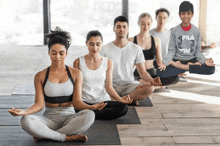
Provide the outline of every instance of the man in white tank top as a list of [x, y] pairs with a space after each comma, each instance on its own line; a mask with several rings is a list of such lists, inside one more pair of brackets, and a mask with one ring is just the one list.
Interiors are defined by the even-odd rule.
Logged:
[[[138, 105], [138, 100], [143, 100], [149, 96], [154, 90], [154, 85], [161, 85], [160, 80], [159, 78], [152, 79], [151, 77], [146, 71], [144, 64], [145, 60], [142, 51], [141, 47], [133, 43], [128, 41], [127, 37], [129, 28], [128, 24], [128, 20], [125, 16], [120, 16], [114, 19], [114, 25], [113, 29], [116, 35], [116, 39], [114, 41], [104, 45], [100, 53], [103, 56], [107, 57], [112, 60], [114, 64], [113, 73], [113, 86], [117, 93], [121, 96], [127, 95], [128, 93], [133, 100], [136, 105]], [[136, 67], [141, 77], [145, 82], [146, 83], [141, 84], [137, 81], [134, 81], [134, 78], [133, 73], [135, 69], [135, 67]]]

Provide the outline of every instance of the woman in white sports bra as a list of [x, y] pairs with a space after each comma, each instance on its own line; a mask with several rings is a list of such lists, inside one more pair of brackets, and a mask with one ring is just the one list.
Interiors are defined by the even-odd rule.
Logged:
[[[15, 109], [13, 108], [7, 111], [14, 116], [22, 116], [21, 121], [21, 128], [34, 137], [34, 140], [37, 141], [44, 139], [49, 139], [57, 141], [80, 141], [84, 142], [88, 139], [86, 135], [79, 134], [87, 130], [93, 123], [95, 119], [95, 113], [91, 110], [100, 110], [104, 108], [106, 104], [100, 103], [93, 105], [88, 105], [81, 101], [82, 85], [82, 76], [79, 70], [65, 65], [65, 59], [68, 53], [68, 49], [70, 45], [71, 38], [69, 33], [64, 31], [57, 27], [57, 28], [45, 37], [49, 38], [48, 46], [49, 50], [48, 54], [49, 54], [51, 61], [51, 66], [39, 72], [35, 76], [34, 82], [35, 88], [35, 103], [31, 107], [26, 110]], [[45, 111], [43, 116], [32, 115], [42, 110], [45, 105]], [[81, 109], [81, 111], [76, 114], [74, 108]]]
[[[111, 60], [106, 57], [99, 55], [99, 53], [101, 49], [103, 40], [102, 36], [100, 32], [96, 30], [93, 31], [90, 31], [87, 35], [86, 42], [89, 52], [88, 54], [79, 58], [74, 61], [74, 67], [78, 69], [82, 72], [83, 76], [82, 96], [82, 100], [86, 103], [90, 105], [96, 104], [102, 102], [103, 102], [108, 105], [106, 105], [102, 110], [94, 110], [96, 118], [96, 119], [105, 120], [110, 120], [118, 118], [123, 116], [127, 113], [128, 109], [127, 105], [125, 104], [130, 104], [132, 101], [129, 96], [129, 95], [121, 97], [120, 97], [114, 89], [112, 85], [112, 81], [113, 63]], [[113, 101], [111, 101], [111, 97]]]

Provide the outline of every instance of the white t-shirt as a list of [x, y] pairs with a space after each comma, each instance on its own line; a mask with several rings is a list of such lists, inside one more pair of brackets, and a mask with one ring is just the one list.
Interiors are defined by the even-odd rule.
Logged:
[[99, 103], [102, 101], [106, 101], [111, 100], [108, 94], [105, 89], [105, 84], [107, 67], [108, 63], [108, 58], [104, 57], [103, 58], [102, 62], [99, 68], [95, 70], [92, 70], [87, 67], [85, 60], [85, 56], [83, 56], [79, 58], [79, 66], [81, 73], [82, 71], [83, 76], [82, 95], [82, 100], [85, 102], [93, 104], [98, 103]]
[[119, 48], [112, 42], [110, 42], [102, 47], [102, 49], [100, 52], [101, 55], [107, 57], [113, 61], [114, 62], [113, 75], [113, 82], [128, 81], [134, 81], [134, 77], [133, 73], [135, 69], [137, 64], [146, 62], [145, 61], [144, 56], [141, 47], [131, 42], [130, 42], [123, 48]]
[[149, 33], [153, 36], [156, 37], [160, 38], [161, 44], [161, 53], [163, 61], [166, 56], [168, 52], [168, 47], [170, 39], [171, 30], [166, 29], [166, 31], [164, 32], [158, 32], [156, 29], [156, 28], [152, 29], [151, 29]]

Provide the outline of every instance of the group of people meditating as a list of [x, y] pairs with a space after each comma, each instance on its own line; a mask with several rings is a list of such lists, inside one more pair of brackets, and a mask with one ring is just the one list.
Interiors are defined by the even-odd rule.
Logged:
[[[179, 13], [182, 23], [171, 30], [166, 29], [165, 26], [169, 16], [169, 10], [162, 8], [156, 11], [157, 28], [150, 30], [152, 19], [148, 13], [141, 14], [138, 19], [138, 24], [140, 27], [140, 33], [133, 37], [128, 38], [129, 24], [128, 19], [123, 16], [115, 17], [113, 30], [116, 36], [115, 40], [103, 46], [103, 38], [101, 33], [96, 30], [91, 31], [87, 34], [86, 43], [89, 52], [87, 55], [80, 57], [73, 62], [73, 68], [65, 65], [65, 59], [68, 54], [68, 49], [71, 43], [71, 38], [69, 33], [58, 28], [45, 36], [49, 38], [48, 45], [48, 51], [51, 61], [51, 65], [47, 68], [37, 73], [34, 80], [35, 90], [35, 102], [29, 109], [23, 110], [12, 108], [8, 111], [14, 116], [22, 116], [21, 121], [21, 127], [28, 133], [33, 136], [35, 141], [45, 139], [49, 139], [57, 141], [87, 141], [87, 136], [82, 134], [93, 124], [95, 119], [104, 120], [112, 120], [124, 116], [128, 110], [127, 104], [132, 104], [139, 105], [138, 100], [144, 100], [158, 88], [162, 85], [170, 84], [178, 75], [188, 70], [192, 73], [205, 74], [210, 74], [214, 73], [214, 64], [211, 58], [207, 59], [200, 53], [201, 45], [201, 37], [198, 28], [191, 24], [190, 21], [193, 15], [193, 7], [190, 2], [186, 1], [180, 4]], [[42, 116], [33, 115], [42, 110], [45, 105], [45, 110]]]

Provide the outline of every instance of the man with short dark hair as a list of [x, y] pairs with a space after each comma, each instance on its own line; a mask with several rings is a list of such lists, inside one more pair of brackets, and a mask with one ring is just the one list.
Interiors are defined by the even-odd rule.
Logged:
[[[169, 19], [170, 13], [166, 8], [159, 8], [161, 9], [157, 9], [155, 12], [156, 17], [155, 18], [157, 22], [157, 27], [150, 30], [150, 32], [149, 32], [152, 36], [157, 37], [160, 39], [161, 43], [161, 50], [162, 60], [164, 60], [168, 52], [168, 48], [170, 39], [171, 30], [166, 28], [166, 23], [167, 23]], [[174, 75], [176, 76], [173, 76], [165, 78], [160, 78], [163, 85], [167, 85], [171, 84], [175, 81], [178, 81], [179, 79], [178, 75]], [[155, 68], [158, 68], [156, 64]]]
[[[120, 16], [116, 18], [115, 17], [113, 31], [115, 32], [116, 36], [115, 40], [103, 46], [103, 47], [100, 53], [103, 56], [107, 57], [113, 61], [114, 62], [113, 75], [113, 86], [118, 94], [122, 96], [127, 95], [129, 95], [133, 100], [136, 105], [138, 105], [138, 100], [143, 100], [149, 96], [154, 90], [154, 85], [161, 85], [160, 80], [160, 78], [158, 77], [154, 79], [147, 73], [144, 64], [145, 60], [142, 51], [141, 47], [133, 43], [128, 41], [127, 37], [129, 29], [129, 24], [128, 19], [124, 16]], [[139, 81], [135, 81], [134, 78], [133, 73], [135, 69], [136, 67], [142, 79], [147, 82], [140, 84], [140, 82]]]
[[152, 36], [159, 37], [161, 41], [161, 49], [162, 59], [164, 59], [168, 51], [168, 47], [170, 38], [171, 31], [168, 29], [166, 29], [166, 24], [169, 18], [170, 13], [169, 12], [168, 10], [164, 8], [159, 8], [161, 9], [156, 10], [155, 15], [156, 13], [157, 27], [150, 30], [150, 33]]

